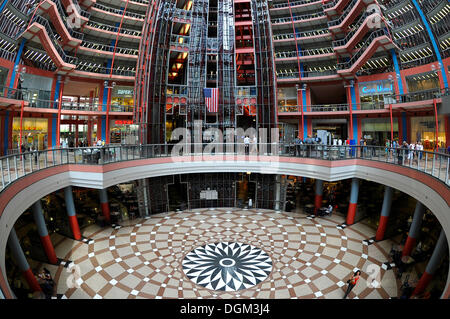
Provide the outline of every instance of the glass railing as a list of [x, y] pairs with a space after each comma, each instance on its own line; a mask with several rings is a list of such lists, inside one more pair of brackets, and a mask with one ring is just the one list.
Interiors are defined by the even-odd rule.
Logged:
[[[16, 180], [40, 170], [61, 165], [73, 164], [94, 165], [101, 165], [125, 161], [164, 157], [171, 158], [175, 161], [182, 161], [181, 156], [201, 155], [206, 156], [219, 156], [219, 160], [227, 160], [226, 155], [235, 155], [242, 156], [240, 160], [252, 162], [258, 154], [270, 161], [276, 160], [277, 157], [306, 158], [329, 161], [335, 161], [353, 159], [359, 159], [386, 163], [397, 167], [408, 168], [428, 175], [449, 186], [449, 177], [450, 155], [440, 152], [417, 151], [404, 148], [388, 148], [381, 146], [353, 146], [347, 145], [339, 146], [307, 143], [298, 145], [278, 142], [270, 143], [257, 143], [246, 146], [242, 143], [206, 143], [197, 144], [179, 143], [176, 148], [174, 144], [136, 145], [114, 145], [99, 147], [63, 148], [26, 152], [0, 157], [0, 175], [1, 181], [0, 186], [2, 191]], [[206, 153], [207, 148], [213, 150]], [[194, 160], [191, 156], [189, 160]]]
[[189, 46], [190, 38], [189, 36], [180, 35], [176, 35], [175, 34], [171, 35], [171, 43], [172, 45], [183, 46]]

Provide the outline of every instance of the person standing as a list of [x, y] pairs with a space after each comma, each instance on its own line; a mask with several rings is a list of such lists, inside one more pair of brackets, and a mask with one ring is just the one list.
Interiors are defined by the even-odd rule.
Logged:
[[347, 282], [348, 283], [348, 287], [346, 292], [343, 298], [344, 299], [346, 298], [351, 291], [355, 286], [360, 278], [361, 272], [360, 270], [357, 270], [351, 277]]
[[245, 150], [245, 154], [248, 155], [249, 149], [250, 140], [249, 136], [245, 136], [244, 141]]

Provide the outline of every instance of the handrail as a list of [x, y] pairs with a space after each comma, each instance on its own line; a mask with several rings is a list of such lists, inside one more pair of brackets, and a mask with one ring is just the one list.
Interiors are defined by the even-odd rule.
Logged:
[[[45, 168], [68, 164], [100, 165], [132, 160], [167, 157], [176, 158], [180, 156], [207, 155], [245, 155], [246, 149], [243, 143], [207, 143], [179, 143], [183, 148], [174, 148], [175, 144], [133, 145], [113, 145], [97, 147], [63, 148], [26, 152], [4, 156], [0, 158], [1, 192], [9, 185], [22, 177]], [[449, 177], [450, 155], [440, 152], [418, 151], [405, 148], [389, 148], [382, 146], [345, 145], [341, 146], [310, 143], [306, 144], [280, 143], [251, 143], [247, 149], [250, 155], [257, 155], [273, 157], [296, 157], [311, 158], [332, 161], [354, 159], [363, 159], [387, 163], [401, 167], [405, 167], [422, 172], [436, 178], [449, 187]], [[214, 149], [207, 145], [216, 147], [214, 152], [203, 153], [203, 150]], [[253, 160], [243, 156], [242, 160]]]

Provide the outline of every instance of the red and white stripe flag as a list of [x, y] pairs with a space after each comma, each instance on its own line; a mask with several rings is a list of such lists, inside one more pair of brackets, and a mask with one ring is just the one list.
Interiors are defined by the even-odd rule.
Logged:
[[213, 113], [218, 112], [218, 88], [204, 88], [205, 103], [208, 111]]

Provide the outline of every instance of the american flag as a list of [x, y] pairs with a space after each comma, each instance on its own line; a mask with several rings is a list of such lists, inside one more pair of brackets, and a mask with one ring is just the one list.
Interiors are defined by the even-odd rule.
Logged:
[[218, 88], [204, 88], [205, 103], [207, 107], [208, 112], [218, 112]]

